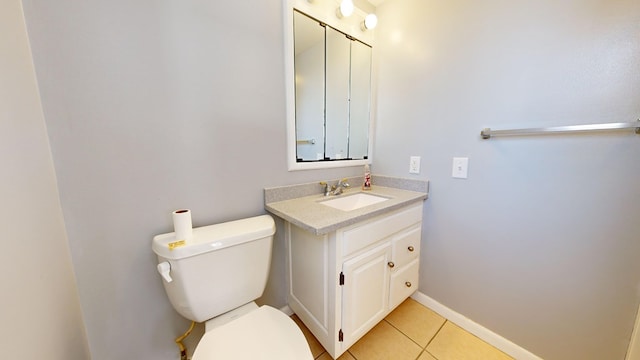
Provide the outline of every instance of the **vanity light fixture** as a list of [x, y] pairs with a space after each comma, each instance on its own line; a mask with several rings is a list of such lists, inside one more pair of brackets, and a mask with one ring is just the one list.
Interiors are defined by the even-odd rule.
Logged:
[[336, 11], [338, 18], [348, 17], [353, 14], [354, 10], [354, 5], [352, 0], [342, 0], [339, 7]]
[[365, 18], [362, 24], [361, 23], [361, 27], [363, 31], [367, 30], [371, 30], [375, 28], [377, 25], [378, 20], [376, 15], [372, 13], [369, 13]]

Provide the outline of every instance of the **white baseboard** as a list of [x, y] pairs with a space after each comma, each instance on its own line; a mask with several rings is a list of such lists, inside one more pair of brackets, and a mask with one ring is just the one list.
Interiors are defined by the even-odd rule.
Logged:
[[[447, 307], [433, 299], [422, 293], [417, 290], [411, 297], [418, 302], [434, 311], [448, 320], [474, 335], [517, 360], [541, 360], [543, 359], [503, 337]], [[630, 358], [626, 360], [640, 360], [636, 358], [634, 359]]]
[[627, 353], [625, 359], [626, 360], [640, 360], [640, 307], [639, 307], [635, 323]]

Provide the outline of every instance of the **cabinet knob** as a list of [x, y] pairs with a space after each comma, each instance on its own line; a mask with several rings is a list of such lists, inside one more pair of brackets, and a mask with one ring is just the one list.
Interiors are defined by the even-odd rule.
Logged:
[[413, 246], [409, 246], [408, 249], [409, 252], [413, 252], [414, 251], [414, 247]]
[[412, 286], [411, 282], [407, 282], [409, 281], [405, 282], [406, 287], [410, 288]]
[[391, 269], [392, 268], [396, 265], [394, 263], [390, 261], [389, 263], [388, 261], [388, 265]]

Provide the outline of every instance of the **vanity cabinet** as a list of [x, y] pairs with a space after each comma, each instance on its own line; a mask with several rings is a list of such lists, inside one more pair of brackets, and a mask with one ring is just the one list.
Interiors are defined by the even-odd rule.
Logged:
[[288, 253], [289, 305], [325, 348], [333, 358], [337, 358], [415, 291], [418, 285], [422, 211], [422, 201], [325, 234], [317, 235], [290, 223], [286, 222], [286, 234]]

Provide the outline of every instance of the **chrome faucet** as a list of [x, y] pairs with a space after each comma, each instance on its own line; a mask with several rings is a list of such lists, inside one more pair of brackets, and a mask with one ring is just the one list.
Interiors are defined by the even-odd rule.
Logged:
[[342, 178], [344, 179], [339, 180], [335, 186], [333, 188], [333, 195], [339, 195], [343, 193], [344, 189], [349, 188], [350, 186], [350, 184], [348, 183], [346, 178]]
[[320, 182], [320, 184], [324, 186], [324, 192], [325, 190], [324, 196], [335, 195], [339, 195], [343, 193], [344, 189], [349, 188], [350, 184], [348, 183], [346, 178], [343, 178], [336, 183], [336, 185], [330, 185], [326, 182]]

